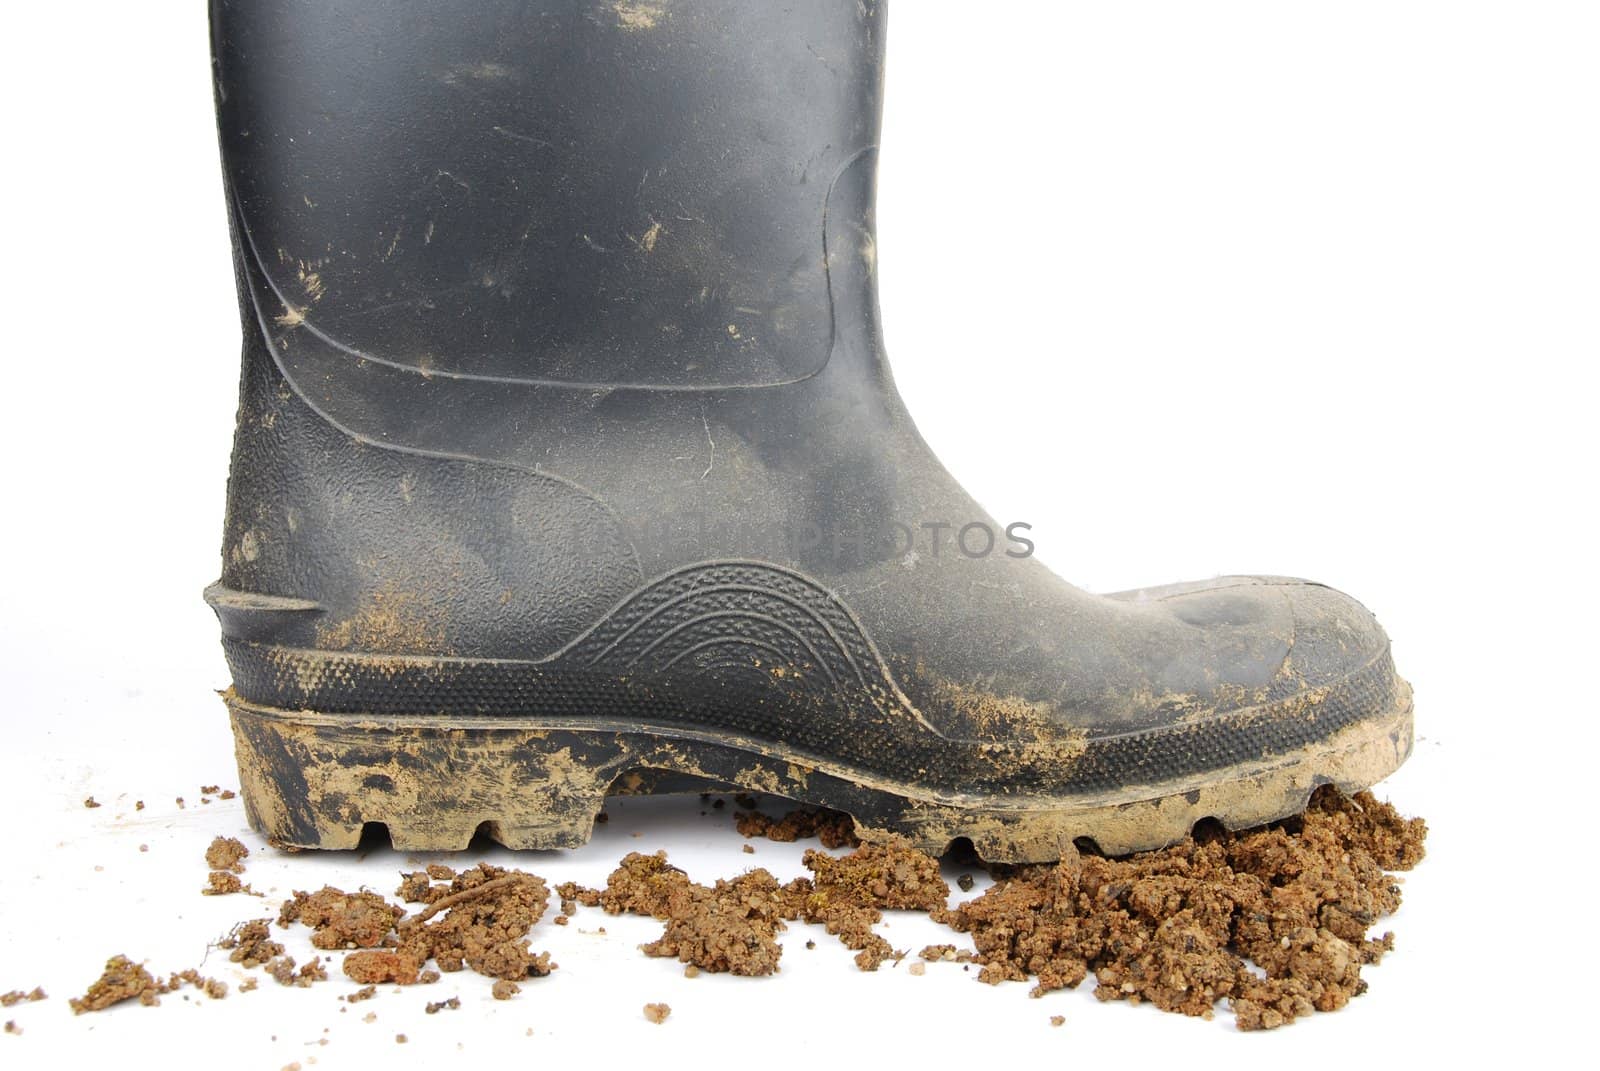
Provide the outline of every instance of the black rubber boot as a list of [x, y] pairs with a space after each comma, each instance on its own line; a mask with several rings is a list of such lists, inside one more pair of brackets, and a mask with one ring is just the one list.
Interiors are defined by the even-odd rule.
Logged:
[[1172, 842], [1205, 817], [1235, 828], [1297, 812], [1320, 783], [1362, 788], [1396, 769], [1411, 749], [1411, 694], [1393, 670], [1387, 637], [1363, 607], [1329, 588], [1287, 578], [1233, 577], [1099, 598], [1070, 587], [1032, 559], [1026, 531], [997, 524], [959, 488], [920, 439], [889, 378], [877, 317], [873, 210], [884, 32], [883, 4], [857, 0], [648, 2], [551, 0], [217, 0], [213, 12], [218, 105], [244, 321], [243, 381], [220, 582], [210, 589], [235, 685], [228, 695], [250, 820], [283, 846], [352, 847], [367, 823], [384, 823], [399, 849], [463, 848], [481, 826], [512, 848], [582, 844], [607, 794], [729, 785], [841, 809], [870, 837], [896, 832], [936, 852], [963, 836], [988, 860], [1050, 860], [1082, 836], [1115, 853]]

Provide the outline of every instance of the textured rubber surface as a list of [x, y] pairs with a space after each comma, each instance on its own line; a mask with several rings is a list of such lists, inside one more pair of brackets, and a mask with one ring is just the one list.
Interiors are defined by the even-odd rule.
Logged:
[[571, 655], [544, 663], [340, 655], [232, 641], [224, 644], [238, 691], [283, 708], [382, 718], [437, 714], [522, 719], [537, 711], [537, 724], [564, 725], [624, 721], [749, 738], [807, 763], [828, 757], [885, 778], [918, 783], [930, 791], [984, 791], [998, 796], [1047, 792], [1104, 792], [1122, 785], [1196, 775], [1297, 750], [1395, 707], [1402, 688], [1387, 653], [1343, 680], [1322, 686], [1313, 697], [1297, 691], [1242, 710], [1152, 729], [1064, 736], [1054, 748], [1036, 740], [957, 740], [932, 732], [881, 677], [870, 684], [855, 680], [824, 697], [777, 688], [731, 692], [698, 673], [633, 677], [626, 668], [597, 667]]

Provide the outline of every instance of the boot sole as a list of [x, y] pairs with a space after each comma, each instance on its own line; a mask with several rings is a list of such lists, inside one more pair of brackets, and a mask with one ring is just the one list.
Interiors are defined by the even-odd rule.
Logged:
[[508, 848], [541, 850], [584, 845], [608, 796], [691, 791], [744, 791], [768, 794], [847, 813], [866, 842], [899, 835], [930, 854], [942, 854], [963, 839], [987, 862], [1042, 862], [1058, 859], [1074, 845], [1116, 855], [1173, 844], [1207, 820], [1235, 830], [1300, 813], [1315, 789], [1328, 783], [1350, 793], [1380, 781], [1405, 761], [1413, 745], [1410, 687], [1396, 679], [1391, 710], [1350, 723], [1314, 743], [1178, 778], [1074, 795], [974, 796], [940, 793], [837, 763], [777, 752], [770, 743], [728, 734], [618, 720], [489, 716], [418, 715], [371, 717], [273, 709], [224, 692], [234, 732], [244, 802], [251, 825], [279, 847], [289, 849], [354, 849], [368, 826], [381, 823], [398, 851], [462, 850], [481, 832]]

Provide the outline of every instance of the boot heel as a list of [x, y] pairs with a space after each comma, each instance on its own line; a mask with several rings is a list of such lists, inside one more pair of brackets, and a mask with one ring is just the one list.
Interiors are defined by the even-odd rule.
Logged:
[[552, 849], [586, 844], [611, 784], [628, 767], [629, 747], [614, 734], [518, 728], [496, 719], [463, 718], [424, 727], [402, 725], [393, 720], [270, 709], [245, 702], [230, 691], [224, 694], [234, 733], [243, 799], [250, 824], [274, 845], [286, 849], [348, 849], [357, 846], [366, 827], [381, 823], [398, 851], [464, 850], [479, 831], [511, 849]]

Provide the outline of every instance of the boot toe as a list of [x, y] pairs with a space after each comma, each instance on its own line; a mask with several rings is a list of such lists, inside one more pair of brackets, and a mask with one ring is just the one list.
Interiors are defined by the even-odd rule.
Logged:
[[1390, 639], [1373, 614], [1358, 601], [1328, 586], [1306, 581], [1283, 585], [1293, 611], [1293, 627], [1286, 656], [1278, 674], [1279, 680], [1296, 683], [1303, 687], [1316, 687], [1344, 679], [1363, 670], [1387, 654]]

